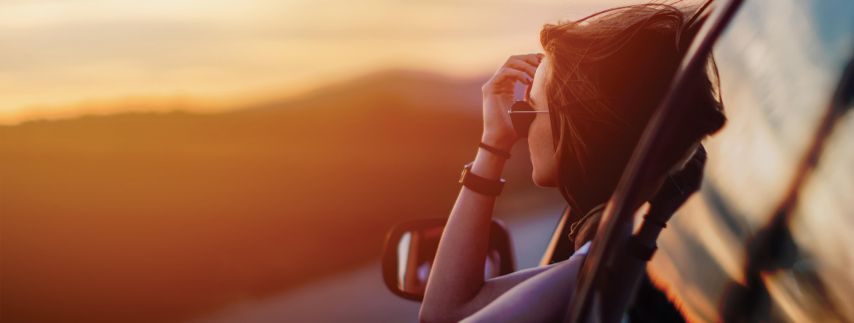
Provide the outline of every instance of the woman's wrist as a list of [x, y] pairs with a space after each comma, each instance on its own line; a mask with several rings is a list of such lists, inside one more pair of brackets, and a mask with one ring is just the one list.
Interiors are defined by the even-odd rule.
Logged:
[[515, 143], [516, 139], [513, 134], [505, 134], [485, 132], [481, 137], [481, 142], [494, 147], [498, 148], [502, 150], [509, 151]]
[[481, 177], [494, 180], [498, 180], [501, 176], [506, 159], [491, 152], [482, 149], [478, 149], [476, 156], [471, 168], [472, 173]]

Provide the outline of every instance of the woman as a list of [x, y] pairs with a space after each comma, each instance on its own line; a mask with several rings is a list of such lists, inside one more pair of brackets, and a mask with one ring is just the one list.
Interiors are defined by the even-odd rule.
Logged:
[[[480, 147], [472, 164], [466, 166], [469, 180], [465, 180], [443, 233], [420, 312], [421, 321], [428, 322], [482, 321], [487, 322], [536, 322], [560, 320], [572, 293], [575, 280], [601, 209], [612, 193], [646, 124], [663, 97], [696, 28], [687, 26], [686, 14], [671, 5], [647, 4], [607, 10], [577, 21], [544, 26], [540, 35], [544, 53], [512, 56], [482, 87], [484, 128]], [[578, 249], [568, 260], [487, 280], [483, 276], [493, 204], [500, 189], [499, 179], [509, 150], [517, 139], [527, 136], [533, 170], [532, 179], [539, 186], [558, 188], [572, 209], [572, 236]], [[704, 74], [692, 82], [694, 101], [688, 108], [694, 110], [678, 136], [669, 143], [668, 154], [658, 157], [657, 177], [645, 183], [646, 199], [635, 202], [636, 209], [653, 197], [663, 178], [692, 151], [699, 139], [721, 127], [724, 119], [709, 78]], [[527, 134], [517, 132], [507, 111], [511, 108], [515, 81], [530, 86], [527, 102], [534, 116]]]

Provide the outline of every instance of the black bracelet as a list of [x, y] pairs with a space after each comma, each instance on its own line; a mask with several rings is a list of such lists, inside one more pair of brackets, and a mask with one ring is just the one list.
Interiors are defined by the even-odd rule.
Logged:
[[480, 142], [478, 146], [483, 149], [506, 159], [510, 159], [511, 157], [510, 153], [506, 151], [500, 149], [486, 144], [482, 142]]

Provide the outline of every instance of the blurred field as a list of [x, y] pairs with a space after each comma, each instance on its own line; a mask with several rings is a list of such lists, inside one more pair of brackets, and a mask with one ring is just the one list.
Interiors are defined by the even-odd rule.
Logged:
[[[178, 321], [236, 302], [281, 292], [323, 276], [358, 266], [378, 257], [385, 231], [393, 224], [407, 218], [447, 216], [458, 188], [456, 180], [462, 165], [473, 158], [480, 131], [480, 79], [458, 80], [412, 71], [386, 71], [323, 88], [298, 98], [247, 107], [237, 112], [201, 115], [183, 113], [127, 114], [28, 123], [0, 128], [0, 233], [2, 257], [2, 317], [4, 322], [129, 322]], [[508, 177], [520, 179], [508, 187], [509, 194], [530, 190], [529, 166], [523, 161], [508, 169]]]

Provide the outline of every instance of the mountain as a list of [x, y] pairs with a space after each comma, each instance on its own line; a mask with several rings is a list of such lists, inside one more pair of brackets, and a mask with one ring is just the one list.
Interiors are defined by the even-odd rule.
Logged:
[[[178, 321], [230, 303], [282, 291], [378, 258], [385, 231], [393, 224], [406, 219], [447, 216], [460, 185], [456, 182], [462, 165], [473, 158], [481, 130], [480, 109], [480, 79], [461, 80], [415, 71], [384, 71], [321, 88], [297, 98], [271, 101], [220, 114], [160, 113], [131, 113], [53, 121], [30, 122], [15, 126], [0, 127], [0, 212], [2, 321], [75, 322], [79, 321], [132, 322]], [[505, 194], [526, 194], [533, 188], [524, 147], [518, 147], [506, 173], [509, 183]]]

